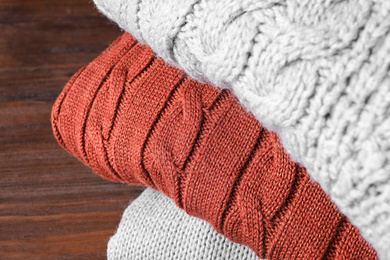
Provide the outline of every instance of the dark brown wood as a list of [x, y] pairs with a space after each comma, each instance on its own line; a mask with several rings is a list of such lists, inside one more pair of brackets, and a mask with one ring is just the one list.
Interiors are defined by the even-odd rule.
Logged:
[[115, 231], [123, 211], [130, 201], [137, 197], [143, 188], [109, 182], [96, 175], [59, 146], [53, 136], [50, 124], [50, 111], [54, 101], [70, 77], [82, 66], [87, 64], [100, 54], [121, 32], [116, 26], [97, 12], [91, 0], [0, 0], [0, 259], [104, 259], [108, 239]]

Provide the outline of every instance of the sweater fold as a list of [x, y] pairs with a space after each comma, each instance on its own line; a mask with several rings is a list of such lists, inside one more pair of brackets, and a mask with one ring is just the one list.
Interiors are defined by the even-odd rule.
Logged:
[[164, 193], [189, 214], [204, 219], [212, 225], [217, 232], [224, 235], [231, 240], [250, 247], [259, 258], [276, 259], [324, 259], [348, 258], [377, 259], [376, 252], [362, 237], [358, 230], [339, 210], [317, 183], [311, 180], [305, 168], [292, 161], [284, 149], [277, 134], [264, 128], [254, 116], [244, 108], [231, 92], [200, 83], [186, 76], [184, 72], [165, 63], [161, 58], [157, 58], [149, 47], [138, 43], [130, 34], [125, 33], [94, 61], [72, 78], [54, 105], [52, 115], [52, 122], [55, 135], [61, 145], [100, 175], [110, 180], [151, 187]]
[[107, 252], [107, 260], [143, 260], [147, 259], [164, 260], [181, 260], [185, 259], [198, 260], [259, 260], [254, 252], [247, 247], [234, 243], [218, 233], [205, 221], [188, 215], [181, 209], [179, 209], [171, 199], [156, 191], [148, 188], [135, 200], [128, 206], [124, 212], [117, 230], [108, 243]]

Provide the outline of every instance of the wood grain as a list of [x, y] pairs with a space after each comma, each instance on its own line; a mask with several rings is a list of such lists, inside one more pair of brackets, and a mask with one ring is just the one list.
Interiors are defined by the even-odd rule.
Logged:
[[50, 111], [54, 101], [70, 77], [82, 66], [87, 64], [100, 54], [121, 32], [115, 25], [98, 13], [90, 0], [0, 0], [0, 171], [0, 259], [104, 259], [108, 239], [115, 231], [123, 211], [130, 201], [137, 197], [143, 188], [108, 182], [99, 177], [61, 148], [53, 137], [50, 122]]

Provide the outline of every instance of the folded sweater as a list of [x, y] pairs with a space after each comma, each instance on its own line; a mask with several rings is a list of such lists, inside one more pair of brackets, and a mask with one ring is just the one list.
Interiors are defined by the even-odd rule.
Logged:
[[294, 160], [303, 164], [311, 175], [331, 197], [338, 207], [361, 231], [363, 235], [378, 251], [383, 258], [390, 259], [390, 11], [390, 0], [367, 0], [347, 1], [325, 0], [246, 0], [201, 1], [197, 0], [93, 0], [100, 10], [139, 40], [146, 43], [160, 56], [170, 63], [182, 69], [192, 77], [204, 82], [210, 82], [217, 86], [233, 89], [240, 101], [248, 107], [265, 127], [279, 133], [283, 144]]
[[216, 231], [233, 241], [250, 247], [259, 258], [276, 259], [338, 259], [343, 258], [376, 259], [376, 252], [361, 236], [358, 230], [337, 208], [318, 184], [312, 181], [304, 168], [293, 162], [281, 145], [278, 135], [263, 128], [256, 118], [242, 107], [236, 97], [228, 91], [202, 84], [185, 76], [184, 72], [165, 64], [161, 58], [157, 58], [149, 47], [138, 43], [130, 34], [124, 33], [106, 51], [76, 74], [65, 87], [53, 106], [52, 123], [55, 136], [61, 145], [100, 175], [108, 179], [138, 185], [146, 185], [165, 194], [190, 215], [204, 219], [211, 224]]
[[160, 260], [258, 260], [254, 252], [248, 248], [230, 241], [225, 237], [219, 234], [205, 221], [188, 215], [181, 209], [177, 207], [173, 201], [161, 193], [148, 188], [135, 200], [128, 206], [123, 215], [118, 228], [115, 234], [109, 241], [107, 251], [107, 260], [144, 260], [149, 259]]

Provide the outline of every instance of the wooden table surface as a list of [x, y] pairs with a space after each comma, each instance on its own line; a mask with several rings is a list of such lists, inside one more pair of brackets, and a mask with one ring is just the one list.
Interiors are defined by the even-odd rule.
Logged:
[[142, 188], [109, 182], [96, 175], [88, 168], [61, 148], [53, 137], [50, 122], [50, 112], [54, 101], [70, 77], [82, 66], [87, 64], [100, 54], [121, 32], [116, 26], [97, 12], [91, 0], [0, 0], [0, 259], [104, 259], [108, 239], [114, 233], [124, 209], [141, 192]]

